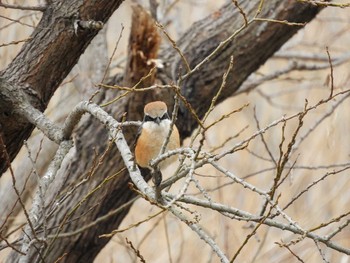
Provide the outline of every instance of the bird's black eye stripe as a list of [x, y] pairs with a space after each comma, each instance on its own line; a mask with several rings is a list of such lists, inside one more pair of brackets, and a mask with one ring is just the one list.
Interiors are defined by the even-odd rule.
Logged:
[[[144, 122], [152, 121], [155, 122], [156, 120], [156, 118], [152, 118], [151, 116], [147, 115], [145, 115], [144, 120]], [[168, 113], [166, 113], [159, 119], [162, 120], [169, 119], [169, 117]]]
[[144, 122], [153, 121], [155, 121], [155, 119], [148, 115], [145, 115], [144, 120]]
[[161, 118], [161, 120], [168, 119], [169, 119], [169, 117], [168, 113], [165, 113]]

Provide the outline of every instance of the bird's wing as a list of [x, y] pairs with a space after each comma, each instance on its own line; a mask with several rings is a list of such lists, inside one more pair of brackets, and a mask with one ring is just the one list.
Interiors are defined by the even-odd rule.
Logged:
[[131, 150], [133, 154], [135, 151], [137, 141], [140, 136], [141, 135], [143, 122], [142, 123], [139, 127], [133, 144], [132, 147], [132, 149]]

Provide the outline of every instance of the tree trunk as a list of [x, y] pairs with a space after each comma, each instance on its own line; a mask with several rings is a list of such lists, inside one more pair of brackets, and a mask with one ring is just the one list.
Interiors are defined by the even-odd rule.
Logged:
[[[103, 165], [98, 165], [98, 159], [107, 148], [109, 140], [103, 126], [91, 117], [80, 124], [75, 137], [75, 147], [71, 154], [68, 162], [52, 186], [52, 190], [46, 200], [49, 212], [70, 189], [75, 189], [68, 199], [61, 203], [53, 217], [49, 219], [49, 227], [53, 227], [49, 234], [53, 235], [72, 232], [105, 215], [112, 210], [122, 206], [133, 198], [134, 194], [128, 187], [129, 178], [127, 172], [122, 172], [108, 181], [96, 191], [92, 190], [102, 183], [104, 179], [122, 170], [124, 165], [116, 149], [112, 146], [107, 154], [103, 155]], [[227, 70], [230, 56], [234, 56], [234, 66], [229, 75], [226, 86], [218, 101], [221, 101], [233, 94], [250, 74], [256, 70], [302, 27], [273, 22], [257, 21], [251, 23], [217, 53], [202, 67], [183, 81], [180, 90], [201, 118], [210, 104], [210, 100], [221, 85], [223, 73]], [[192, 68], [209, 55], [215, 48], [243, 25], [243, 17], [231, 2], [218, 11], [193, 25], [177, 43]], [[53, 262], [65, 254], [61, 262], [91, 262], [109, 239], [98, 238], [99, 234], [107, 233], [117, 228], [127, 213], [130, 205], [118, 213], [95, 225], [69, 237], [49, 240], [49, 246], [45, 256], [48, 262]], [[284, 1], [272, 0], [265, 3], [259, 17], [294, 22], [308, 22], [320, 11], [317, 7], [292, 1]], [[166, 101], [171, 109], [173, 105], [172, 92], [168, 90], [157, 90], [153, 92], [135, 93], [120, 100], [108, 108], [112, 116], [120, 120], [126, 111], [129, 120], [140, 120], [144, 103], [160, 98]], [[168, 84], [177, 79], [180, 69], [183, 74], [187, 70], [179, 55], [173, 48], [169, 48], [159, 55], [166, 67], [156, 75], [159, 82]], [[180, 108], [178, 125], [182, 139], [191, 134], [197, 123], [183, 104]], [[39, 100], [45, 100], [41, 108], [45, 107], [53, 89], [61, 78], [57, 77], [45, 84], [48, 90], [37, 91]], [[241, 6], [249, 20], [254, 16], [258, 8], [259, 1], [244, 1]], [[132, 86], [139, 77], [130, 77], [139, 66], [127, 71], [124, 81], [116, 84]], [[119, 95], [119, 93], [110, 90], [102, 93], [106, 102]], [[74, 33], [70, 33], [68, 40], [83, 50], [86, 45], [75, 39]], [[127, 129], [124, 134], [130, 143], [134, 138], [135, 129]], [[39, 80], [38, 76], [27, 76], [27, 82], [33, 87], [35, 80]], [[20, 256], [14, 251], [7, 262], [16, 262]], [[152, 58], [158, 52], [150, 52], [152, 45], [143, 51], [150, 54], [146, 59]], [[77, 58], [61, 63], [70, 69]], [[13, 69], [4, 71], [5, 77], [10, 72], [16, 73]], [[149, 66], [139, 76], [143, 76], [149, 72]], [[48, 75], [55, 71], [45, 66]], [[59, 75], [63, 78], [62, 67], [55, 70], [60, 70]], [[77, 186], [85, 177], [87, 182]], [[117, 7], [119, 1], [114, 1], [113, 8]], [[35, 257], [35, 251], [33, 247], [30, 253]], [[129, 60], [128, 66], [131, 67], [133, 60]], [[100, 16], [95, 20], [105, 20]], [[44, 73], [40, 72], [39, 76], [43, 77]], [[17, 150], [12, 149], [12, 155]], [[86, 38], [91, 37], [87, 32]]]
[[[50, 1], [46, 9], [43, 13], [42, 18], [31, 36], [31, 40], [27, 42], [19, 53], [6, 69], [0, 73], [0, 134], [3, 138], [11, 162], [23, 145], [23, 141], [29, 137], [34, 127], [22, 115], [17, 112], [18, 105], [22, 103], [18, 97], [14, 97], [12, 93], [17, 92], [22, 95], [20, 99], [29, 101], [33, 106], [41, 111], [44, 111], [55, 91], [77, 62], [80, 56], [98, 31], [93, 29], [79, 29], [75, 33], [74, 24], [77, 20], [90, 20], [106, 22], [124, 0], [103, 0], [96, 2], [77, 0], [66, 0], [64, 1]], [[1, 154], [0, 157], [0, 174], [2, 174], [8, 167], [3, 151], [3, 145], [0, 145]]]

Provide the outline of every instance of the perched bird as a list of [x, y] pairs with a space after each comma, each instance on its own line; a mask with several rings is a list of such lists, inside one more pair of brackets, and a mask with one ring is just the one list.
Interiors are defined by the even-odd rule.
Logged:
[[[168, 135], [171, 124], [167, 110], [167, 105], [162, 101], [155, 101], [145, 105], [144, 110], [144, 117], [135, 146], [135, 159], [137, 164], [142, 168], [146, 168], [150, 169], [156, 186], [160, 184], [162, 179], [161, 172], [150, 167], [150, 161], [158, 156], [161, 150], [162, 146]], [[179, 133], [177, 127], [174, 125], [165, 151], [173, 150], [180, 147], [180, 142]], [[159, 168], [163, 169], [171, 163], [175, 161], [177, 157], [174, 155], [159, 163]]]

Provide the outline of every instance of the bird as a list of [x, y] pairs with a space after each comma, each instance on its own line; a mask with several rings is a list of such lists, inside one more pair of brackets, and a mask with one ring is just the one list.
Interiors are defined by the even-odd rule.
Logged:
[[[150, 170], [155, 186], [159, 186], [162, 180], [162, 175], [160, 170], [162, 170], [177, 159], [176, 154], [160, 162], [158, 167], [151, 167], [149, 162], [160, 154], [162, 146], [168, 136], [171, 125], [166, 103], [162, 101], [154, 101], [144, 105], [144, 117], [137, 137], [134, 151], [136, 164], [141, 168]], [[174, 124], [165, 152], [167, 151], [176, 149], [180, 147], [180, 136], [177, 128]]]

